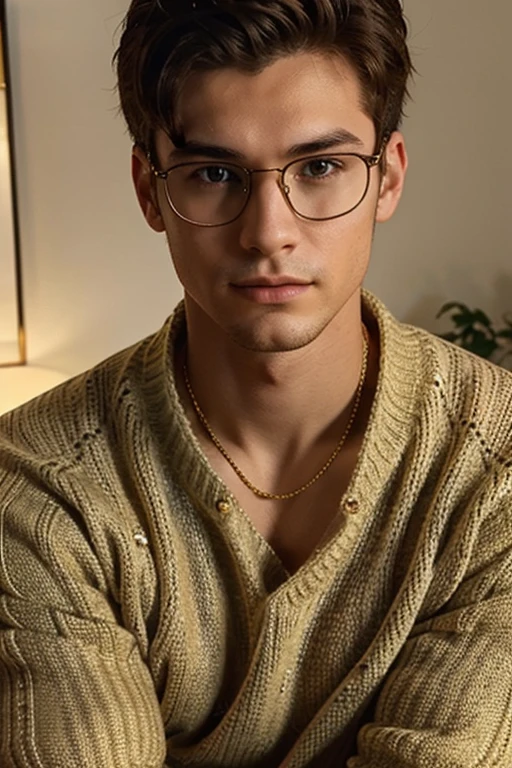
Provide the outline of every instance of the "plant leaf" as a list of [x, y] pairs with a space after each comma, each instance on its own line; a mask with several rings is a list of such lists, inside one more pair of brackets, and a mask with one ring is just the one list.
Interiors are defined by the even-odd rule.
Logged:
[[484, 326], [488, 328], [492, 328], [492, 323], [489, 317], [480, 309], [476, 309], [473, 314], [473, 323], [479, 323]]
[[499, 345], [492, 339], [489, 339], [482, 335], [476, 334], [469, 350], [483, 358], [488, 359], [499, 349]]
[[457, 309], [463, 311], [468, 311], [468, 307], [460, 302], [448, 302], [443, 305], [436, 316], [436, 318], [440, 318], [443, 315], [453, 310], [453, 309]]
[[452, 319], [453, 323], [458, 327], [472, 327], [474, 323], [474, 314], [469, 310], [462, 310], [457, 314], [453, 314]]
[[449, 332], [441, 334], [440, 337], [441, 338], [452, 343], [456, 343], [459, 337], [460, 336], [456, 333], [452, 331], [453, 332]]

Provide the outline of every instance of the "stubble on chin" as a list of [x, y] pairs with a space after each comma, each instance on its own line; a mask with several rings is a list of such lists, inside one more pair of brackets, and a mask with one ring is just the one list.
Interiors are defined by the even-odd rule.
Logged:
[[250, 327], [241, 323], [231, 325], [227, 331], [230, 338], [238, 346], [248, 351], [271, 354], [289, 352], [305, 348], [319, 337], [328, 325], [330, 321], [305, 324], [288, 320], [280, 326], [272, 329], [254, 326]]

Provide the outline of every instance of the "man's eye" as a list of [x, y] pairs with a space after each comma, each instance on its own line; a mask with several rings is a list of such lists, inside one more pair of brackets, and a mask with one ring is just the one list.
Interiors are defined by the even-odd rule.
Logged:
[[196, 173], [201, 181], [211, 184], [222, 184], [231, 181], [235, 181], [237, 178], [235, 174], [231, 170], [221, 166], [207, 166], [196, 170]]
[[300, 171], [300, 175], [312, 178], [320, 178], [329, 176], [343, 169], [343, 165], [341, 161], [328, 158], [320, 158], [311, 160], [304, 164]]

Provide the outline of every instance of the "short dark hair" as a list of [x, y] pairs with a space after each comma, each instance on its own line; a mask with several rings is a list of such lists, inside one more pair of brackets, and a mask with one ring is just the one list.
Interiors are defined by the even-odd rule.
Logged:
[[184, 141], [179, 121], [178, 102], [190, 74], [230, 67], [256, 74], [283, 56], [304, 52], [326, 52], [346, 57], [358, 74], [363, 96], [363, 108], [374, 122], [378, 145], [401, 124], [405, 102], [408, 96], [408, 81], [413, 69], [407, 43], [407, 27], [400, 0], [226, 0], [132, 0], [125, 19], [119, 47], [115, 55], [121, 107], [133, 141], [152, 154], [155, 131], [163, 128], [177, 147]]

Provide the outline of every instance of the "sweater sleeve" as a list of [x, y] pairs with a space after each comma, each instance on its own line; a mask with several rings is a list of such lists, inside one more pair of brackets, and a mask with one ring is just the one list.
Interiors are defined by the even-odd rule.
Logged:
[[[384, 684], [377, 701], [373, 720], [362, 728], [358, 737], [358, 755], [348, 760], [346, 768], [499, 768], [512, 765], [512, 506], [509, 475], [506, 484], [508, 488], [499, 506], [482, 527], [476, 540], [466, 576], [444, 608], [415, 626]], [[458, 558], [463, 560], [466, 554], [459, 550]]]
[[52, 494], [42, 489], [39, 479], [0, 471], [0, 765], [5, 768], [162, 768], [165, 762], [166, 747], [163, 723], [155, 688], [140, 642], [122, 619], [120, 602], [116, 603], [83, 521]]

